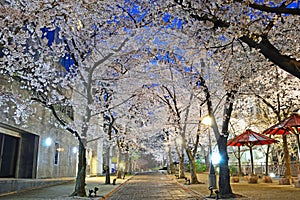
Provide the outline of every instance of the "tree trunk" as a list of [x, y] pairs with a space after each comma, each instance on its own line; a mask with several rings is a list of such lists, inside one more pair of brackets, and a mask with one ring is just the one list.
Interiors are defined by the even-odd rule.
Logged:
[[[222, 130], [222, 134], [220, 134], [214, 115], [211, 99], [209, 90], [205, 82], [204, 78], [200, 76], [200, 81], [204, 87], [204, 91], [206, 95], [206, 100], [208, 111], [209, 117], [211, 117], [212, 121], [211, 127], [212, 127], [217, 141], [220, 157], [221, 155], [220, 165], [219, 188], [221, 197], [233, 197], [234, 195], [231, 188], [230, 181], [230, 172], [228, 164], [227, 142], [228, 132], [228, 127], [230, 119], [231, 114], [233, 109], [234, 96], [236, 92], [236, 90], [232, 90], [226, 93], [226, 101], [224, 107]], [[201, 67], [202, 66], [206, 65], [205, 64], [202, 59]]]
[[122, 155], [122, 152], [120, 147], [118, 143], [117, 148], [118, 146], [118, 152], [117, 165], [116, 178], [120, 179], [121, 177], [121, 171], [120, 167]]
[[169, 143], [168, 148], [169, 161], [170, 167], [170, 172], [171, 174], [175, 174], [175, 169], [172, 156], [171, 147]]
[[228, 161], [227, 144], [227, 137], [225, 137], [222, 135], [220, 135], [218, 142], [218, 146], [220, 157], [221, 155], [220, 166], [219, 187], [219, 191], [222, 198], [231, 197], [233, 197], [233, 195], [230, 183], [230, 171], [228, 165]]
[[284, 150], [285, 164], [285, 169], [286, 169], [285, 173], [285, 177], [290, 179], [291, 177], [291, 170], [290, 159], [288, 147], [287, 140], [287, 136], [285, 135], [283, 135], [283, 146]]
[[107, 147], [106, 158], [106, 162], [105, 171], [106, 169], [105, 173], [106, 175], [105, 184], [110, 184], [110, 166], [109, 168], [110, 160], [110, 147], [109, 143]]
[[191, 184], [199, 184], [200, 182], [198, 180], [196, 171], [195, 160], [193, 159], [191, 160], [189, 160], [190, 167], [191, 179]]
[[204, 149], [205, 157], [205, 168], [206, 166], [205, 171], [208, 172], [209, 172], [210, 164], [210, 152], [209, 151], [205, 151]]
[[179, 178], [184, 178], [185, 177], [184, 170], [184, 154], [182, 153], [179, 160]]
[[265, 173], [266, 176], [268, 176], [269, 172], [268, 166], [269, 164], [268, 165], [269, 155], [268, 157], [270, 149], [270, 145], [267, 146], [266, 159]]
[[186, 146], [186, 152], [188, 156], [190, 166], [191, 180], [191, 184], [198, 184], [199, 182], [197, 178], [196, 168], [194, 156], [193, 156], [191, 151], [188, 146], [187, 148]]
[[238, 161], [239, 175], [242, 175], [242, 171], [241, 158], [241, 153], [240, 146], [238, 146]]
[[79, 139], [79, 143], [78, 158], [78, 168], [77, 175], [76, 179], [75, 190], [71, 195], [72, 196], [76, 196], [85, 197], [86, 195], [85, 185], [86, 171], [86, 149], [84, 144], [82, 140]]
[[129, 168], [129, 153], [130, 152], [126, 151], [125, 156], [125, 166], [124, 173], [126, 174], [128, 172]]
[[129, 162], [128, 171], [131, 175], [133, 169], [132, 164], [132, 158], [129, 153], [128, 157], [129, 155]]
[[254, 173], [254, 166], [253, 155], [252, 146], [248, 147], [250, 148], [250, 154], [251, 168], [251, 175], [255, 174]]

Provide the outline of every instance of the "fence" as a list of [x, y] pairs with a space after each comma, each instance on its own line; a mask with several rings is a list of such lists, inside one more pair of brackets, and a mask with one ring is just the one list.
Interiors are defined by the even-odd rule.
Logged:
[[[276, 177], [277, 176], [281, 176], [285, 174], [285, 167], [284, 163], [269, 163], [268, 168], [269, 175], [270, 173], [274, 173]], [[255, 163], [254, 166], [254, 173], [257, 174], [266, 174], [266, 166], [265, 162], [260, 162], [262, 163]], [[300, 162], [293, 161], [292, 163], [291, 161], [291, 168], [292, 176], [298, 176], [299, 173], [300, 175], [300, 170], [299, 165], [300, 167]], [[249, 162], [243, 162], [241, 163], [242, 169], [242, 174], [251, 174], [251, 163]], [[233, 173], [236, 172], [238, 172], [239, 168], [238, 166], [238, 162], [230, 162], [229, 165]]]

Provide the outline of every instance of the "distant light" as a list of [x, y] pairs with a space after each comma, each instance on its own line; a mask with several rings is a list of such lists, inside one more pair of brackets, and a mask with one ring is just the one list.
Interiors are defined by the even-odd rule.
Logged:
[[212, 156], [211, 161], [212, 159], [212, 164], [219, 164], [221, 160], [221, 157], [219, 153], [217, 152], [212, 152]]
[[271, 172], [270, 175], [271, 178], [274, 178], [275, 177], [275, 173]]
[[52, 139], [49, 137], [44, 140], [44, 145], [47, 146], [51, 146], [52, 142]]
[[201, 123], [205, 125], [210, 126], [212, 125], [212, 118], [210, 116], [206, 116], [202, 119]]
[[56, 150], [59, 152], [63, 152], [64, 150], [64, 148], [57, 148]]
[[73, 147], [72, 150], [72, 151], [74, 154], [78, 152], [78, 148], [77, 147]]

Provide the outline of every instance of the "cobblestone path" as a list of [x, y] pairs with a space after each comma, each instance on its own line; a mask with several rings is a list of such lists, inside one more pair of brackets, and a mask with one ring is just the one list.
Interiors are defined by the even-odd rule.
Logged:
[[205, 199], [193, 192], [183, 187], [173, 180], [172, 180], [165, 175], [161, 173], [154, 173], [144, 173], [135, 175], [107, 198], [107, 200], [186, 200], [184, 199], [191, 200], [196, 200]]

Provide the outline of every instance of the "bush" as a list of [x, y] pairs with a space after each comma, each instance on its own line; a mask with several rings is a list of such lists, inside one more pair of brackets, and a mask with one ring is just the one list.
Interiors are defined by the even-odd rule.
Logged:
[[230, 172], [230, 174], [231, 176], [239, 174], [238, 173], [238, 171], [236, 166], [231, 165], [229, 166]]
[[[196, 160], [195, 163], [196, 173], [201, 173], [206, 171], [206, 165], [201, 163], [200, 160]], [[190, 166], [188, 163], [186, 166], [186, 171], [190, 171]]]

